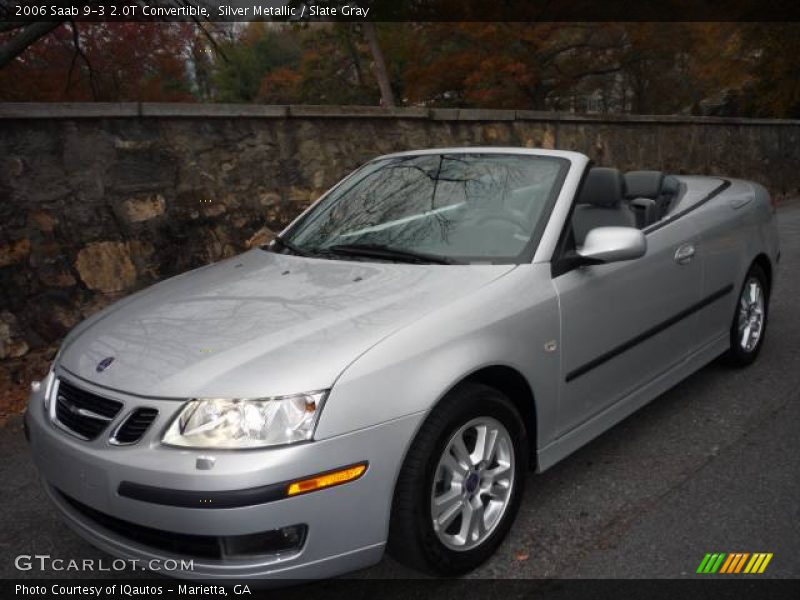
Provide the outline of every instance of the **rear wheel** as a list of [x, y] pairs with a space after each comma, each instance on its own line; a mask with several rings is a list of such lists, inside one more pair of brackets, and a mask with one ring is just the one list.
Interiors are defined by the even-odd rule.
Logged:
[[458, 575], [475, 568], [493, 554], [507, 533], [518, 509], [523, 490], [528, 460], [528, 444], [524, 425], [519, 413], [509, 399], [495, 389], [480, 384], [465, 384], [455, 389], [440, 402], [425, 422], [414, 440], [401, 470], [395, 493], [390, 524], [389, 551], [400, 562], [426, 572], [443, 575]]
[[739, 296], [730, 332], [730, 340], [731, 346], [726, 356], [728, 362], [734, 366], [741, 367], [751, 364], [756, 358], [763, 344], [766, 331], [768, 312], [769, 291], [767, 278], [762, 268], [755, 263], [751, 268], [746, 277]]

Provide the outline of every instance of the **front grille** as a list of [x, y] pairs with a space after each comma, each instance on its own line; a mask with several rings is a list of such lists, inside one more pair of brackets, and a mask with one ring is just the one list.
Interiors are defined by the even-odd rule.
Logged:
[[113, 437], [112, 442], [118, 444], [132, 444], [138, 442], [158, 415], [158, 411], [152, 408], [143, 407], [135, 409], [117, 430]]
[[220, 537], [216, 536], [176, 533], [135, 524], [98, 511], [57, 490], [59, 496], [80, 514], [106, 529], [136, 543], [173, 554], [208, 559], [241, 558], [270, 555], [299, 550], [303, 545], [307, 536], [307, 525], [299, 525], [252, 534]]
[[80, 437], [87, 440], [92, 440], [98, 437], [124, 406], [121, 402], [101, 397], [76, 387], [63, 380], [59, 380], [55, 408], [55, 417], [60, 424]]

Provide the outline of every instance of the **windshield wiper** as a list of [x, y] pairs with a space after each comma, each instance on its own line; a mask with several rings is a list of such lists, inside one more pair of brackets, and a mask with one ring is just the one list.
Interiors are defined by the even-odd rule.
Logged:
[[338, 244], [325, 248], [325, 250], [335, 254], [368, 257], [412, 263], [458, 264], [465, 264], [460, 261], [443, 256], [426, 254], [409, 250], [399, 249], [379, 244]]
[[312, 256], [312, 253], [300, 247], [280, 236], [276, 236], [273, 241], [277, 243], [297, 255], [307, 257]]

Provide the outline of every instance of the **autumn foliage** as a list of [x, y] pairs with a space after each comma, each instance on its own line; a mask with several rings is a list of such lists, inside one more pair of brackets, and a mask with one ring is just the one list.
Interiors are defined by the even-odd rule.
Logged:
[[61, 101], [65, 100], [241, 102], [374, 105], [385, 100], [387, 88], [397, 105], [503, 108], [589, 112], [660, 114], [680, 113], [780, 117], [800, 117], [800, 24], [708, 23], [384, 23], [367, 32], [361, 23], [277, 24], [269, 23], [219, 24], [201, 33], [193, 23], [80, 24], [77, 30], [66, 22], [0, 70], [0, 101]]
[[193, 99], [187, 68], [187, 56], [196, 33], [193, 25], [186, 23], [132, 23], [81, 23], [75, 26], [65, 23], [27, 49], [22, 55], [0, 70], [0, 101], [189, 101]]

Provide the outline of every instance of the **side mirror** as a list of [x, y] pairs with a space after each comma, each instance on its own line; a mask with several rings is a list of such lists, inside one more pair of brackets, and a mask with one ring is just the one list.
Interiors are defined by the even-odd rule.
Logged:
[[600, 227], [590, 230], [586, 236], [583, 246], [576, 252], [582, 264], [594, 264], [609, 263], [630, 260], [642, 257], [647, 251], [647, 241], [641, 230], [631, 227]]

